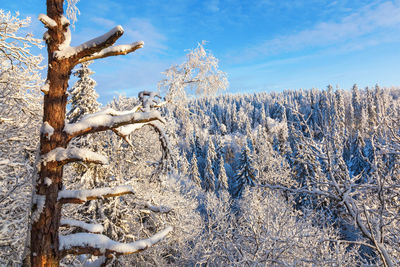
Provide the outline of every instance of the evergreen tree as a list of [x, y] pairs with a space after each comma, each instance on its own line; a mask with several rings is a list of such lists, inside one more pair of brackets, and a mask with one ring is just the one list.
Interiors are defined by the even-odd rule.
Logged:
[[256, 173], [257, 173], [254, 167], [253, 166], [253, 161], [251, 153], [247, 145], [247, 143], [242, 150], [241, 155], [239, 162], [239, 166], [233, 190], [233, 196], [236, 197], [240, 197], [246, 185], [253, 186], [255, 185], [256, 179]]
[[363, 133], [366, 128], [367, 124], [366, 119], [367, 119], [366, 115], [366, 111], [363, 105], [361, 95], [357, 85], [354, 85], [352, 89], [352, 97], [353, 117], [353, 130], [357, 135], [357, 132], [361, 134]]
[[249, 130], [246, 135], [246, 139], [247, 145], [251, 153], [255, 152], [254, 151], [254, 141], [252, 135], [252, 134]]
[[204, 173], [203, 182], [203, 189], [206, 191], [215, 191], [215, 176], [213, 163], [215, 156], [214, 146], [212, 144], [211, 138], [210, 141], [207, 151], [207, 155], [205, 160], [206, 162]]
[[337, 132], [338, 133], [340, 137], [344, 138], [346, 131], [345, 116], [346, 112], [344, 102], [343, 92], [340, 90], [336, 90], [335, 93], [335, 112], [336, 116], [335, 121]]
[[218, 156], [215, 148], [214, 143], [211, 137], [209, 137], [207, 149], [207, 156], [210, 160], [212, 165], [212, 169], [215, 176], [216, 176], [217, 178], [219, 169], [218, 162]]
[[190, 168], [189, 175], [190, 180], [192, 180], [196, 185], [201, 186], [201, 181], [199, 172], [198, 167], [197, 157], [195, 153], [193, 153], [190, 164]]
[[367, 112], [368, 116], [369, 132], [372, 133], [377, 125], [377, 116], [376, 107], [374, 101], [374, 93], [371, 89], [367, 88]]
[[224, 165], [224, 160], [222, 154], [219, 159], [219, 168], [218, 179], [217, 181], [218, 185], [217, 190], [228, 190], [228, 178], [226, 174], [226, 171]]
[[94, 61], [88, 61], [81, 64], [79, 69], [74, 72], [74, 76], [78, 77], [79, 79], [69, 91], [70, 97], [71, 108], [67, 115], [71, 122], [75, 122], [82, 118], [82, 116], [96, 112], [99, 110], [100, 104], [97, 100], [98, 96], [99, 96], [95, 90], [96, 82], [90, 76], [95, 73], [88, 66]]
[[193, 133], [193, 145], [192, 143], [193, 148], [192, 148], [196, 156], [196, 157], [200, 158], [198, 157], [203, 157], [202, 147], [201, 146], [199, 138], [196, 134], [197, 133]]

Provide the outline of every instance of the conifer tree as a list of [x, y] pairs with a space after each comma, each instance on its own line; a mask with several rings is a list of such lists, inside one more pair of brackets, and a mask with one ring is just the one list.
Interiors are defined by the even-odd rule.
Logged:
[[366, 117], [366, 111], [362, 102], [362, 100], [360, 92], [356, 84], [355, 84], [352, 89], [352, 97], [353, 117], [353, 128], [354, 134], [358, 134], [362, 135], [367, 126]]
[[336, 108], [335, 109], [336, 117], [335, 122], [337, 127], [337, 132], [343, 139], [346, 133], [345, 114], [346, 114], [344, 102], [343, 92], [340, 90], [336, 90], [335, 93], [335, 104]]
[[71, 122], [75, 122], [82, 118], [83, 114], [90, 114], [99, 111], [100, 103], [96, 101], [99, 96], [95, 90], [96, 82], [90, 76], [95, 73], [88, 67], [94, 61], [88, 61], [82, 63], [78, 69], [72, 74], [79, 78], [79, 79], [69, 91], [70, 98], [71, 108], [67, 114], [67, 118], [69, 118]]
[[218, 181], [218, 186], [217, 190], [228, 190], [229, 185], [228, 184], [228, 179], [224, 165], [224, 160], [222, 154], [219, 159], [219, 169], [217, 183]]
[[374, 101], [374, 92], [369, 88], [367, 88], [367, 107], [368, 121], [369, 131], [370, 135], [375, 129], [375, 127], [377, 127], [378, 120], [377, 116], [376, 107]]
[[212, 156], [210, 150], [208, 150], [206, 158], [206, 163], [204, 172], [203, 183], [203, 188], [206, 192], [209, 191], [215, 191], [215, 175], [213, 169]]
[[214, 143], [211, 137], [210, 136], [208, 140], [207, 151], [207, 158], [209, 158], [211, 162], [212, 169], [215, 176], [216, 178], [218, 175], [218, 169], [219, 171], [218, 164], [218, 156], [215, 148]]
[[254, 186], [256, 182], [256, 176], [257, 172], [253, 166], [253, 161], [252, 156], [250, 150], [247, 145], [246, 143], [245, 145], [242, 149], [241, 156], [239, 160], [239, 165], [237, 175], [235, 179], [233, 194], [234, 197], [240, 197], [242, 193], [246, 186]]
[[190, 166], [189, 177], [191, 181], [193, 181], [196, 185], [201, 186], [201, 181], [199, 172], [198, 168], [198, 164], [197, 157], [195, 153], [194, 152], [191, 159]]

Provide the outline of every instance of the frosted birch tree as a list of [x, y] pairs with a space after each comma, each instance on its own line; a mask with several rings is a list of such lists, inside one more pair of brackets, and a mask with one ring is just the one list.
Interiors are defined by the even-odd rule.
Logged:
[[166, 99], [172, 103], [181, 105], [186, 104], [190, 96], [214, 95], [218, 92], [226, 89], [228, 85], [228, 81], [225, 73], [218, 69], [218, 60], [211, 52], [206, 50], [203, 42], [194, 49], [190, 50], [186, 56], [187, 60], [182, 64], [172, 66], [163, 73], [167, 77], [159, 83], [159, 88], [166, 91]]
[[171, 110], [175, 113], [175, 117], [179, 117], [181, 127], [179, 130], [184, 140], [188, 140], [194, 129], [193, 128], [190, 118], [191, 115], [188, 108], [188, 100], [194, 96], [211, 96], [221, 91], [224, 91], [228, 86], [228, 82], [227, 75], [219, 69], [218, 60], [212, 53], [204, 48], [204, 41], [194, 49], [190, 50], [186, 57], [186, 61], [179, 65], [174, 65], [162, 73], [167, 77], [160, 81], [158, 85], [159, 90], [165, 92], [166, 100], [169, 104]]

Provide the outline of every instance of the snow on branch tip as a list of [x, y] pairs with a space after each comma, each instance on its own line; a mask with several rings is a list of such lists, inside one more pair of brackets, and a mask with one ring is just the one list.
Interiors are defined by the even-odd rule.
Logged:
[[108, 47], [98, 52], [88, 56], [81, 58], [78, 63], [82, 63], [88, 61], [111, 56], [124, 55], [136, 51], [136, 50], [141, 48], [145, 45], [143, 41], [139, 41], [131, 44], [121, 45], [111, 46], [113, 47]]
[[89, 232], [96, 233], [101, 233], [104, 231], [104, 227], [100, 224], [93, 224], [87, 223], [80, 221], [72, 219], [68, 219], [64, 218], [60, 220], [60, 224], [63, 226], [77, 227], [81, 229], [85, 230]]
[[62, 252], [62, 254], [73, 254], [77, 255], [82, 254], [90, 254], [99, 256], [102, 255], [107, 255], [114, 253], [121, 255], [133, 254], [144, 250], [163, 240], [173, 229], [170, 225], [169, 227], [159, 232], [147, 239], [140, 240], [130, 243], [122, 243], [114, 241], [104, 235], [87, 233], [77, 233], [64, 236], [60, 235], [59, 238], [60, 239], [59, 248]]
[[41, 156], [41, 160], [40, 163], [44, 163], [45, 167], [48, 162], [58, 162], [59, 165], [63, 165], [72, 162], [80, 161], [89, 163], [104, 164], [108, 164], [108, 159], [104, 156], [100, 154], [91, 151], [87, 149], [75, 148], [77, 147], [67, 148], [58, 147]]
[[112, 197], [121, 196], [127, 194], [133, 194], [134, 192], [133, 187], [128, 185], [124, 185], [122, 186], [118, 186], [113, 188], [109, 187], [92, 189], [74, 190], [63, 190], [59, 191], [58, 196], [58, 201], [64, 204], [67, 203], [81, 204], [89, 200], [95, 200], [95, 199]]

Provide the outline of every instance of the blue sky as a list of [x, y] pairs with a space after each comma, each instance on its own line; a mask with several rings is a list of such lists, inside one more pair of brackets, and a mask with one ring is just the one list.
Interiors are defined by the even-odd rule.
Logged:
[[[145, 47], [130, 55], [99, 60], [90, 66], [96, 73], [93, 78], [98, 82], [97, 90], [101, 96], [100, 101], [105, 103], [119, 94], [136, 97], [138, 90], [156, 90], [157, 82], [163, 78], [161, 73], [171, 65], [183, 62], [188, 49], [194, 48], [202, 40], [208, 41], [206, 46], [220, 61], [220, 69], [227, 73], [230, 84], [228, 91], [234, 93], [240, 92], [279, 91], [286, 89], [295, 89], [324, 88], [329, 84], [347, 89], [356, 83], [361, 87], [373, 86], [377, 83], [383, 86], [400, 86], [400, 0], [392, 1], [371, 1], [355, 0], [347, 1], [303, 0], [294, 1], [258, 0], [251, 1], [241, 0], [163, 0], [132, 1], [128, 0], [81, 0], [78, 4], [81, 13], [73, 31], [72, 44], [75, 45], [102, 34], [119, 24], [125, 28], [125, 34], [117, 43], [128, 43], [140, 40], [145, 42]], [[2, 0], [0, 8], [14, 12], [19, 10], [22, 16], [31, 16], [33, 21], [32, 30], [39, 38], [44, 30], [36, 19], [38, 14], [45, 12], [45, 0]]]

